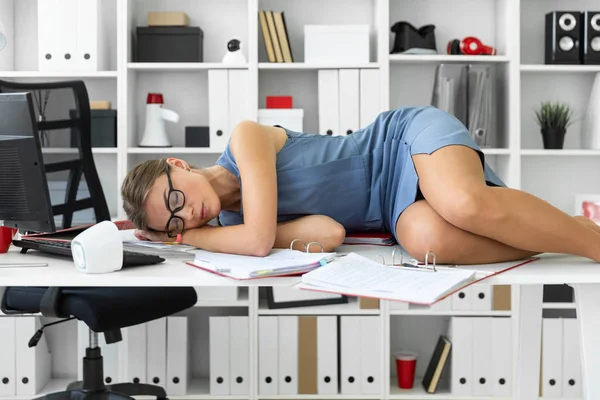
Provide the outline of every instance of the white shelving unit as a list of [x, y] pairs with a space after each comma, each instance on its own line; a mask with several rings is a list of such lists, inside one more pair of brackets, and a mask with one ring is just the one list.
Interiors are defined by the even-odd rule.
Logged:
[[[321, 69], [378, 69], [381, 110], [405, 106], [423, 106], [431, 103], [435, 67], [441, 63], [491, 64], [496, 72], [496, 146], [484, 149], [488, 163], [509, 186], [532, 193], [573, 215], [575, 194], [600, 192], [600, 181], [587, 176], [600, 169], [600, 151], [581, 149], [579, 135], [581, 124], [577, 121], [567, 132], [564, 150], [544, 150], [533, 110], [541, 101], [559, 99], [571, 103], [578, 115], [583, 115], [595, 74], [600, 72], [600, 65], [543, 65], [544, 13], [554, 10], [593, 10], [599, 7], [594, 0], [407, 0], [102, 0], [104, 30], [109, 44], [109, 70], [83, 73], [64, 72], [46, 73], [37, 71], [37, 0], [15, 0], [15, 71], [0, 71], [0, 78], [20, 81], [84, 79], [92, 100], [109, 100], [118, 112], [118, 147], [94, 149], [94, 156], [112, 215], [118, 219], [125, 218], [119, 194], [122, 181], [129, 170], [143, 160], [164, 156], [181, 157], [198, 166], [212, 165], [220, 153], [212, 148], [184, 148], [184, 125], [209, 125], [208, 71], [212, 69], [241, 69], [249, 71], [251, 119], [257, 120], [258, 109], [264, 107], [266, 95], [292, 95], [295, 107], [305, 109], [304, 131], [316, 133], [318, 125], [317, 71]], [[397, 390], [390, 354], [396, 350], [397, 318], [408, 318], [424, 331], [431, 322], [457, 316], [489, 316], [515, 319], [511, 311], [465, 311], [391, 310], [385, 301], [378, 310], [361, 310], [355, 301], [347, 305], [269, 311], [255, 288], [249, 288], [247, 297], [235, 303], [200, 302], [197, 308], [223, 312], [241, 312], [250, 317], [251, 390], [248, 396], [209, 396], [206, 365], [199, 361], [189, 395], [171, 399], [237, 398], [242, 399], [284, 398], [379, 399], [428, 399], [481, 400], [488, 397], [462, 397], [443, 392], [433, 395], [425, 394], [419, 385], [412, 391]], [[377, 317], [382, 329], [382, 381], [379, 394], [372, 395], [293, 395], [263, 396], [257, 392], [257, 318], [268, 315], [313, 315], [369, 315]], [[133, 60], [135, 27], [145, 25], [147, 11], [180, 10], [189, 14], [192, 25], [200, 26], [204, 33], [204, 63], [138, 63]], [[371, 28], [371, 58], [367, 64], [324, 65], [304, 62], [303, 26], [307, 24], [369, 24]], [[164, 93], [166, 107], [178, 112], [182, 118], [178, 125], [166, 124], [174, 147], [161, 149], [141, 148], [137, 145], [144, 129], [145, 99], [148, 92]], [[268, 63], [257, 15], [261, 9], [284, 11], [296, 63]], [[406, 55], [390, 54], [394, 38], [390, 26], [401, 19], [418, 26], [433, 23], [436, 27], [437, 55]], [[48, 331], [56, 355], [66, 351], [68, 355], [53, 364], [53, 379], [43, 392], [56, 391], [76, 375], [74, 354], [68, 353], [68, 343], [73, 334], [62, 335], [74, 327], [64, 324]], [[444, 54], [448, 40], [473, 35], [499, 50], [498, 56], [450, 56]], [[223, 65], [221, 61], [228, 39], [240, 37], [248, 64], [236, 66]], [[68, 157], [74, 150], [59, 144], [44, 150], [44, 156], [56, 160]], [[415, 347], [433, 347], [430, 336], [414, 338]], [[545, 303], [546, 308], [571, 309], [573, 305]], [[516, 286], [512, 293], [519, 296]]]

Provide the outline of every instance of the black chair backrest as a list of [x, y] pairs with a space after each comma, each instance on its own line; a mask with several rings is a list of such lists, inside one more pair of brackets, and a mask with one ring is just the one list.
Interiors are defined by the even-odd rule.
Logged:
[[[74, 158], [60, 161], [44, 162], [46, 173], [67, 173], [67, 182], [64, 203], [52, 205], [54, 216], [62, 215], [62, 229], [72, 228], [73, 216], [75, 212], [92, 208], [95, 215], [95, 223], [110, 219], [110, 213], [101, 184], [94, 161], [91, 144], [91, 116], [89, 96], [84, 82], [79, 80], [54, 82], [16, 82], [0, 80], [0, 92], [30, 92], [34, 100], [34, 107], [40, 139], [43, 147], [47, 146], [49, 138], [49, 131], [64, 131], [54, 133], [52, 139], [64, 139], [63, 142], [75, 138], [72, 142], [77, 147], [78, 153]], [[85, 179], [89, 193], [89, 197], [77, 198], [79, 187], [81, 180]]]

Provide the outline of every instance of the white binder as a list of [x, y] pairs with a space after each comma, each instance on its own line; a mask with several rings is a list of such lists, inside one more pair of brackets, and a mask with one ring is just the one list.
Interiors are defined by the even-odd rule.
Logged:
[[45, 334], [44, 334], [35, 347], [28, 347], [28, 343], [31, 338], [42, 325], [40, 318], [32, 316], [15, 317], [16, 353], [16, 396], [29, 396], [33, 397], [50, 381], [51, 367], [51, 354], [48, 347]]
[[250, 111], [249, 107], [250, 103], [249, 84], [249, 70], [233, 69], [228, 71], [228, 120], [229, 132], [233, 131], [238, 123], [250, 119]]
[[15, 64], [15, 34], [14, 36], [15, 29], [14, 25], [15, 21], [15, 0], [0, 0], [0, 36], [4, 36], [6, 41], [5, 46], [0, 52], [0, 71], [9, 71], [14, 70]]
[[380, 92], [379, 81], [379, 70], [375, 69], [360, 69], [360, 118], [359, 125], [361, 129], [372, 123], [381, 112]]
[[473, 319], [469, 317], [453, 317], [450, 319], [449, 338], [452, 343], [450, 370], [451, 374], [450, 383], [450, 387], [452, 396], [471, 396], [473, 389], [472, 377], [473, 373]]
[[449, 296], [437, 302], [430, 306], [430, 310], [435, 311], [446, 311], [451, 310], [453, 305], [453, 301], [451, 296]]
[[37, 17], [38, 25], [38, 67], [40, 71], [73, 71], [74, 57], [77, 51], [77, 4], [78, 0], [38, 0], [37, 5], [38, 13]]
[[359, 69], [340, 69], [338, 73], [339, 77], [339, 128], [338, 130], [340, 135], [345, 135], [353, 133], [359, 129], [360, 121], [360, 94]]
[[210, 395], [229, 395], [230, 391], [230, 364], [229, 366], [230, 358], [229, 348], [230, 336], [230, 330], [229, 317], [225, 316], [209, 316], [209, 346], [210, 386]]
[[485, 282], [479, 282], [470, 286], [471, 302], [471, 310], [475, 310], [488, 311], [492, 309], [493, 291], [493, 286]]
[[228, 143], [230, 137], [229, 114], [229, 100], [228, 77], [228, 71], [226, 69], [208, 70], [208, 92], [209, 124], [209, 130], [210, 148], [216, 151], [223, 151]]
[[562, 397], [567, 398], [581, 398], [582, 394], [582, 372], [581, 349], [579, 322], [576, 318], [565, 318], [563, 321], [563, 354], [562, 362], [563, 366], [562, 375]]
[[0, 380], [3, 380], [0, 384], [0, 396], [16, 396], [16, 341], [16, 325], [15, 318], [11, 317], [0, 317]]
[[191, 373], [189, 344], [188, 320], [187, 316], [168, 316], [167, 321], [167, 374], [166, 391], [168, 396], [183, 396], [187, 395], [188, 386], [190, 382]]
[[360, 338], [361, 342], [360, 346], [361, 358], [361, 394], [379, 394], [381, 386], [381, 366], [383, 361], [381, 357], [382, 334], [380, 321], [378, 316], [360, 316]]
[[229, 363], [230, 369], [230, 395], [247, 395], [249, 392], [249, 336], [249, 318], [246, 316], [231, 316], [229, 320], [229, 335], [230, 351], [229, 349], [230, 359]]
[[562, 350], [563, 346], [562, 322], [562, 318], [543, 318], [542, 325], [543, 330], [542, 335], [542, 396], [545, 398], [556, 398], [562, 396], [562, 387], [563, 379], [562, 374], [563, 354]]
[[361, 351], [362, 342], [361, 335], [361, 316], [340, 316], [340, 342], [340, 360], [340, 364], [341, 394], [347, 395], [350, 394], [354, 395], [362, 393], [362, 389], [361, 380], [362, 382]]
[[318, 394], [331, 395], [338, 393], [338, 351], [337, 316], [317, 316], [317, 365], [318, 387], [317, 385]]
[[493, 334], [492, 327], [492, 317], [472, 317], [473, 331], [472, 339], [473, 347], [472, 354], [473, 360], [471, 372], [472, 392], [472, 396], [492, 396], [494, 391], [492, 378], [493, 374], [493, 358], [493, 350], [495, 343], [489, 341]]
[[289, 316], [278, 316], [278, 352], [279, 356], [278, 383], [278, 394], [283, 395], [291, 395], [298, 394], [298, 378], [299, 380], [298, 370], [298, 316]]
[[279, 348], [278, 335], [278, 316], [259, 316], [258, 321], [258, 377], [259, 381], [258, 388], [259, 395], [274, 395], [278, 394], [278, 352]]
[[513, 385], [512, 372], [513, 367], [512, 363], [513, 345], [512, 322], [511, 318], [492, 318], [492, 333], [490, 342], [492, 349], [492, 370], [493, 396], [511, 398]]
[[146, 323], [126, 327], [123, 331], [123, 347], [125, 363], [124, 370], [124, 382], [146, 383], [147, 373], [147, 332]]
[[77, 16], [76, 20], [77, 32], [77, 49], [74, 55], [74, 69], [81, 71], [92, 71], [107, 70], [106, 60], [105, 35], [103, 28], [103, 20], [101, 0], [79, 0], [77, 3]]
[[472, 306], [473, 288], [472, 290], [473, 285], [466, 287], [455, 293], [451, 295], [452, 303], [452, 310], [472, 310]]
[[146, 382], [152, 384], [159, 385], [164, 387], [166, 380], [166, 373], [167, 353], [166, 349], [167, 345], [167, 322], [166, 318], [160, 318], [146, 323], [147, 341], [147, 375]]
[[340, 115], [339, 106], [339, 71], [334, 69], [329, 70], [318, 70], [318, 112], [319, 128], [318, 132], [321, 134], [336, 135], [340, 135], [339, 128]]

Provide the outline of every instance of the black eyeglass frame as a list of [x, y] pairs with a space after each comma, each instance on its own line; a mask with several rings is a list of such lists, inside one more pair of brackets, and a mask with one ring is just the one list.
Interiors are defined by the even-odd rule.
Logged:
[[[182, 210], [185, 205], [185, 201], [186, 201], [184, 193], [180, 190], [174, 189], [170, 175], [169, 170], [171, 169], [167, 165], [166, 171], [169, 187], [169, 191], [165, 200], [167, 208], [171, 214], [171, 215], [165, 227], [168, 237], [173, 238], [177, 237], [178, 234], [182, 234], [184, 230], [184, 222], [182, 218], [174, 214]], [[173, 193], [179, 193], [182, 197], [183, 201], [181, 205], [173, 210], [170, 206], [170, 198]], [[173, 219], [178, 219], [181, 223], [181, 231], [176, 231], [174, 234], [168, 229]]]

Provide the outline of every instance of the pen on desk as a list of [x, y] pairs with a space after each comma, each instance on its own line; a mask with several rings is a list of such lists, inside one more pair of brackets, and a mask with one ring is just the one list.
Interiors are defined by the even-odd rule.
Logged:
[[43, 267], [48, 266], [48, 263], [0, 263], [0, 267]]

